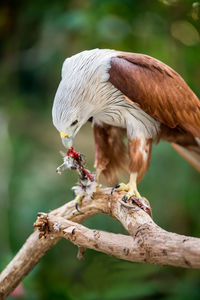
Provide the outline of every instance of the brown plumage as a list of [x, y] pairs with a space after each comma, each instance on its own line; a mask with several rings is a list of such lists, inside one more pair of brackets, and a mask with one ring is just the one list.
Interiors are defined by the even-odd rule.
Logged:
[[125, 135], [125, 130], [112, 126], [104, 124], [103, 126], [98, 126], [96, 123], [93, 127], [94, 136], [95, 140], [95, 166], [97, 169], [102, 170], [102, 174], [103, 174], [107, 182], [112, 185], [118, 183], [118, 171], [122, 171], [127, 173], [127, 152], [126, 147], [123, 140]]
[[151, 57], [142, 54], [124, 53], [116, 57], [111, 59], [111, 67], [109, 71], [111, 83], [132, 101], [136, 103], [149, 115], [170, 128], [175, 128], [178, 126], [196, 137], [200, 137], [200, 103], [198, 98], [188, 86], [179, 74], [163, 63]]
[[151, 152], [152, 148], [152, 139], [145, 139], [145, 141], [141, 141], [140, 139], [136, 138], [135, 139], [129, 140], [129, 157], [130, 159], [129, 168], [133, 173], [137, 173], [137, 183], [139, 183], [142, 179], [144, 175], [147, 171], [150, 163]]
[[[178, 73], [160, 61], [146, 55], [123, 52], [106, 49], [94, 49], [88, 51], [84, 51], [67, 59], [63, 64], [61, 81], [55, 97], [52, 113], [54, 125], [60, 133], [64, 146], [68, 148], [72, 146], [73, 140], [78, 131], [89, 118], [93, 116], [93, 121], [96, 151], [95, 166], [111, 181], [117, 181], [116, 173], [118, 169], [126, 170], [126, 153], [129, 152], [130, 183], [124, 188], [130, 193], [138, 195], [136, 185], [143, 177], [148, 168], [151, 154], [151, 143], [157, 143], [162, 139], [170, 142], [175, 149], [181, 155], [200, 172], [200, 103], [197, 97]], [[128, 152], [123, 142], [124, 133], [128, 135]]]
[[[163, 63], [147, 55], [121, 52], [118, 56], [111, 59], [111, 66], [109, 70], [109, 81], [126, 96], [127, 101], [133, 102], [149, 115], [161, 123], [160, 131], [156, 139], [156, 143], [161, 139], [166, 140], [171, 143], [175, 150], [187, 160], [193, 166], [200, 171], [200, 148], [196, 138], [200, 138], [200, 101], [178, 73]], [[115, 128], [115, 138], [109, 144], [110, 129], [105, 128], [95, 128], [96, 160], [96, 167], [101, 168], [101, 162], [105, 162], [102, 169], [107, 178], [112, 178], [118, 168], [122, 169], [124, 161], [122, 159], [125, 152], [121, 137], [118, 133], [119, 129]], [[137, 182], [141, 180], [148, 169], [150, 162], [152, 139], [147, 139], [142, 143], [146, 153], [145, 157], [141, 150], [141, 142], [139, 138], [129, 140], [129, 157], [130, 161], [129, 166], [130, 171], [138, 173]], [[98, 131], [107, 131], [100, 141], [97, 137]]]

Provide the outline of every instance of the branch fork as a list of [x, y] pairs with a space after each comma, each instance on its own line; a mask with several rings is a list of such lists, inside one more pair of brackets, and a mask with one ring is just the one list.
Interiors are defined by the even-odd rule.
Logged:
[[[124, 206], [120, 200], [126, 194], [123, 192], [111, 194], [111, 188], [99, 189], [89, 201], [86, 196], [83, 200], [80, 213], [75, 208], [75, 201], [73, 200], [47, 214], [40, 212], [34, 226], [35, 230], [30, 236], [13, 259], [4, 270], [0, 273], [0, 299], [5, 299], [38, 262], [50, 248], [54, 246], [61, 238], [65, 238], [79, 247], [78, 258], [83, 258], [84, 251], [88, 248], [108, 254], [124, 260], [162, 265], [168, 265], [187, 268], [200, 268], [200, 238], [195, 238], [168, 232], [159, 227], [146, 212], [133, 203], [133, 209]], [[127, 235], [118, 234], [97, 230], [90, 229], [80, 224], [86, 219], [98, 213], [104, 213], [113, 217], [121, 223], [127, 231]]]

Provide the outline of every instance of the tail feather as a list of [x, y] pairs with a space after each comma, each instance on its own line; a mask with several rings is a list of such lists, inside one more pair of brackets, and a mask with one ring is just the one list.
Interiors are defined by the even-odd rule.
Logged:
[[198, 171], [200, 172], [200, 147], [196, 146], [190, 146], [184, 147], [174, 143], [171, 143], [172, 147], [186, 160]]

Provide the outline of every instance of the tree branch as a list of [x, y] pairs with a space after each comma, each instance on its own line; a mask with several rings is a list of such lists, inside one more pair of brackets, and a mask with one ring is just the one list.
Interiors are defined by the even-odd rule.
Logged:
[[[135, 262], [148, 262], [163, 265], [170, 265], [184, 267], [193, 267], [200, 268], [200, 263], [199, 259], [200, 255], [200, 251], [198, 247], [200, 246], [200, 239], [191, 238], [165, 231], [156, 225], [155, 228], [151, 229], [146, 225], [137, 229], [133, 237], [120, 234], [115, 234], [97, 230], [91, 230], [86, 227], [71, 221], [65, 220], [64, 218], [45, 214], [42, 214], [37, 223], [42, 223], [40, 218], [47, 220], [48, 231], [55, 234], [58, 237], [63, 237], [80, 247], [93, 249], [116, 257], [122, 259]], [[145, 232], [145, 234], [140, 231]]]
[[[40, 218], [46, 218], [48, 223], [48, 228], [49, 232], [53, 233], [57, 236], [62, 237], [70, 241], [74, 244], [80, 247], [87, 249], [87, 248], [96, 250], [125, 260], [134, 261], [134, 257], [136, 258], [137, 254], [135, 250], [137, 250], [134, 244], [133, 237], [120, 234], [116, 234], [103, 231], [95, 230], [91, 230], [84, 226], [74, 222], [63, 219], [65, 218], [54, 216], [49, 216], [46, 214], [42, 214], [39, 218], [38, 223], [42, 223], [41, 222]], [[129, 254], [130, 249], [132, 249], [131, 253]]]
[[[119, 200], [124, 194], [123, 192], [110, 195], [111, 189], [107, 188], [98, 191], [94, 196], [92, 200], [84, 199], [82, 205], [80, 213], [75, 208], [75, 202], [72, 201], [53, 211], [47, 215], [48, 219], [44, 220], [46, 215], [41, 214], [37, 220], [36, 225], [40, 230], [36, 230], [27, 240], [19, 252], [0, 275], [0, 297], [2, 299], [10, 293], [24, 277], [37, 263], [48, 250], [59, 241], [61, 237], [67, 238], [75, 244], [82, 247], [89, 248], [109, 254], [119, 258], [137, 262], [143, 262], [164, 265], [169, 265], [190, 268], [200, 268], [200, 239], [176, 234], [165, 231], [155, 224], [149, 215], [135, 205], [132, 206], [137, 210], [125, 208]], [[129, 233], [129, 236], [104, 232], [103, 231], [91, 230], [81, 225], [77, 224], [82, 222], [87, 218], [101, 212], [113, 217], [120, 221]], [[38, 239], [42, 234], [46, 233], [46, 238]]]

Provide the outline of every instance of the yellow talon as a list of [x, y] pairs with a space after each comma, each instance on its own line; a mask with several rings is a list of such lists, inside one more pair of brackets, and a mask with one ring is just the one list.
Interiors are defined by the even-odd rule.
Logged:
[[127, 194], [126, 194], [129, 199], [131, 197], [134, 196], [138, 198], [141, 198], [141, 196], [137, 189], [138, 188], [133, 187], [135, 188], [131, 187], [129, 187], [129, 190]]
[[127, 193], [126, 195], [127, 199], [133, 196], [140, 198], [141, 198], [141, 196], [137, 189], [136, 181], [137, 179], [137, 173], [131, 173], [130, 178], [130, 180], [128, 184], [121, 183], [116, 186], [113, 190], [118, 191], [126, 191]]
[[76, 196], [74, 200], [76, 201], [76, 202], [75, 206], [78, 211], [80, 211], [79, 208], [80, 208], [82, 204], [83, 196], [78, 194], [76, 194]]
[[121, 183], [118, 185], [117, 186], [115, 189], [117, 191], [124, 191], [129, 192], [130, 188], [129, 188], [128, 184]]
[[131, 173], [130, 178], [130, 180], [128, 184], [121, 183], [116, 186], [112, 189], [111, 194], [115, 191], [123, 191], [127, 192], [120, 201], [121, 204], [126, 203], [124, 206], [128, 208], [132, 208], [132, 205], [127, 204], [127, 201], [130, 200], [133, 205], [134, 201], [137, 205], [145, 211], [152, 217], [152, 214], [150, 205], [147, 199], [141, 196], [137, 189], [137, 185], [136, 183], [137, 177], [137, 173]]

